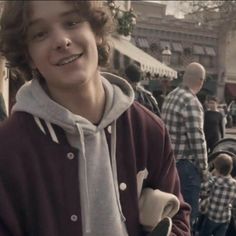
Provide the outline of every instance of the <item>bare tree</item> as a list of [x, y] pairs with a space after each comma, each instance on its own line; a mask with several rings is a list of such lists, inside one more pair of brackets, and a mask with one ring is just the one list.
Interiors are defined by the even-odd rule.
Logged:
[[[228, 0], [226, 1], [189, 1], [188, 4], [189, 4], [188, 9], [189, 12], [192, 16], [194, 18], [202, 23], [206, 23], [213, 24], [222, 28], [222, 26], [225, 30], [229, 30], [236, 29], [236, 0]], [[181, 3], [179, 4], [185, 4], [183, 3], [179, 2]]]

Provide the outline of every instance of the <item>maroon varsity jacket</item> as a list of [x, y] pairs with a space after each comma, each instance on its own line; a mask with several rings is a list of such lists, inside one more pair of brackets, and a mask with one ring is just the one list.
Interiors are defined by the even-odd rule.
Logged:
[[[22, 112], [16, 112], [0, 126], [0, 236], [82, 236], [80, 210], [80, 206], [78, 178], [78, 150], [69, 145], [61, 128], [52, 124], [60, 143], [55, 143], [51, 138], [49, 133], [44, 134], [37, 125], [32, 115]], [[149, 174], [142, 184], [143, 187], [148, 187], [175, 194], [180, 200], [180, 210], [173, 219], [172, 235], [181, 236], [190, 236], [189, 222], [190, 207], [184, 202], [180, 193], [179, 181], [169, 137], [167, 132], [161, 120], [156, 116], [135, 102], [117, 121], [117, 153], [116, 158], [117, 162], [118, 180], [120, 188], [120, 199], [123, 212], [126, 219], [126, 224], [129, 236], [141, 236], [145, 235], [139, 222], [137, 183], [137, 174], [146, 169]], [[107, 139], [109, 144], [110, 134], [106, 131]]]

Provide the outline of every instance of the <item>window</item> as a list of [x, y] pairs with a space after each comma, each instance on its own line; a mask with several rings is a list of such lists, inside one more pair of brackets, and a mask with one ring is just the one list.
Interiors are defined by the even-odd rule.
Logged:
[[124, 56], [124, 62], [123, 60], [124, 64], [124, 68], [128, 65], [130, 64], [130, 58], [125, 55]]
[[169, 41], [168, 41], [160, 41], [160, 47], [162, 50], [166, 48], [167, 46], [169, 50], [170, 48], [171, 50], [170, 43]]
[[210, 56], [216, 56], [216, 53], [213, 47], [207, 46], [206, 45], [205, 50], [206, 54]]
[[154, 52], [158, 50], [158, 47], [156, 43], [152, 43], [150, 46], [150, 50]]
[[205, 56], [207, 55], [203, 56], [200, 56], [200, 63], [204, 66], [209, 68], [210, 66], [211, 68], [211, 63], [210, 56]]
[[183, 48], [181, 43], [177, 42], [173, 42], [172, 45], [173, 51], [181, 53], [183, 52]]
[[171, 64], [174, 65], [180, 65], [180, 53], [177, 52], [173, 52], [171, 56]]
[[194, 45], [193, 48], [193, 54], [200, 55], [204, 55], [205, 53], [203, 47], [199, 45]]

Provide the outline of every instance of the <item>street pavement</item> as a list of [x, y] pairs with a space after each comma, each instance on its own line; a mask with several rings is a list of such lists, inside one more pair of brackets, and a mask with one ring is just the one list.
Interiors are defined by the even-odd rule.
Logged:
[[228, 138], [236, 138], [236, 126], [235, 126], [231, 128], [226, 128], [225, 133], [225, 137]]

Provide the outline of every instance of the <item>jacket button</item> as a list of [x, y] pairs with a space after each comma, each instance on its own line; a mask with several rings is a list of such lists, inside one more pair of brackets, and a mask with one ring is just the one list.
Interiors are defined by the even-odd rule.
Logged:
[[120, 190], [122, 191], [126, 190], [127, 186], [125, 183], [121, 183], [119, 186]]
[[68, 153], [67, 154], [67, 158], [70, 160], [74, 159], [74, 155], [75, 157], [74, 153], [70, 152]]
[[107, 128], [108, 133], [111, 134], [112, 133], [112, 129], [110, 124]]
[[74, 214], [72, 215], [71, 215], [70, 219], [72, 220], [70, 221], [76, 222], [78, 220], [78, 216]]

